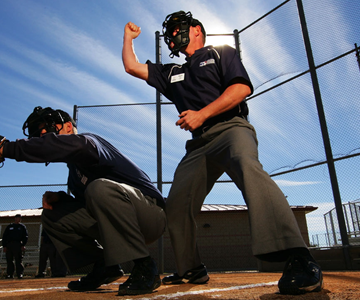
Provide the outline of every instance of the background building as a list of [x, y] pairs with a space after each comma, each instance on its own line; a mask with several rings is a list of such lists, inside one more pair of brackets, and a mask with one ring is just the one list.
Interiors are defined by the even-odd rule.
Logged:
[[[252, 255], [250, 231], [248, 217], [248, 211], [246, 205], [203, 205], [202, 210], [197, 218], [198, 230], [198, 242], [203, 260], [209, 271], [221, 271], [264, 270], [274, 270], [281, 269], [283, 265], [264, 266]], [[27, 227], [29, 233], [29, 237], [24, 258], [24, 262], [27, 266], [25, 270], [25, 274], [32, 275], [36, 273], [38, 265], [41, 233], [42, 229], [41, 218], [42, 209], [30, 209], [26, 210], [22, 210], [0, 211], [0, 231], [2, 235], [7, 225], [13, 221], [15, 215], [19, 213], [22, 215], [22, 221]], [[164, 272], [170, 272], [175, 271], [174, 258], [170, 240], [168, 233], [166, 232], [161, 240], [150, 245], [149, 247], [153, 257], [158, 260], [161, 255], [159, 255], [160, 248], [164, 255]], [[291, 206], [298, 223], [305, 242], [310, 246], [306, 219], [306, 214], [316, 210], [316, 207], [306, 206]], [[1, 247], [0, 258], [0, 265], [2, 274], [6, 268], [5, 255]], [[123, 264], [124, 271], [129, 272], [132, 267], [132, 263]]]

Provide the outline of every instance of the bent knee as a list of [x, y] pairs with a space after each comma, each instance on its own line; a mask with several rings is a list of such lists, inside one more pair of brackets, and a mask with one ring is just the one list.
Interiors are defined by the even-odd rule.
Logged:
[[106, 185], [105, 183], [106, 179], [97, 179], [93, 181], [87, 186], [87, 187], [84, 193], [86, 199], [96, 199], [96, 198], [104, 196]]

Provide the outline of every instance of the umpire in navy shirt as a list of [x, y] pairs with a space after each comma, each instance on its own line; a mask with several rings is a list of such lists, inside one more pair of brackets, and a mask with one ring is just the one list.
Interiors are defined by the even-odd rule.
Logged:
[[30, 138], [5, 143], [0, 150], [0, 160], [8, 158], [29, 162], [66, 162], [69, 169], [68, 186], [73, 196], [63, 192], [46, 192], [43, 196], [43, 206], [42, 221], [44, 228], [56, 247], [70, 271], [92, 264], [94, 268], [88, 275], [68, 284], [69, 289], [81, 291], [93, 290], [102, 285], [116, 280], [124, 274], [119, 264], [129, 261], [135, 262], [132, 273], [128, 280], [120, 286], [119, 293], [132, 295], [149, 293], [160, 286], [161, 282], [155, 262], [150, 256], [146, 245], [155, 241], [163, 234], [166, 224], [166, 219], [164, 211], [165, 201], [158, 189], [151, 183], [150, 179], [140, 168], [108, 142], [99, 136], [91, 133], [77, 134], [75, 123], [68, 113], [58, 109], [36, 107], [23, 126], [24, 133]]
[[18, 277], [19, 279], [23, 278], [24, 268], [22, 261], [23, 261], [23, 254], [25, 250], [25, 246], [28, 240], [28, 233], [27, 229], [25, 225], [21, 223], [22, 218], [20, 214], [16, 214], [15, 217], [14, 223], [9, 224], [6, 228], [4, 232], [2, 240], [3, 250], [6, 254], [7, 268], [7, 278], [9, 279], [14, 277], [14, 273], [15, 269], [14, 264], [14, 259], [15, 261], [17, 278]]
[[278, 283], [279, 291], [284, 294], [295, 294], [321, 290], [323, 281], [321, 269], [311, 255], [304, 241], [295, 218], [283, 193], [263, 168], [258, 159], [258, 143], [255, 129], [247, 120], [248, 110], [245, 99], [253, 93], [253, 87], [249, 77], [235, 49], [229, 46], [205, 46], [206, 33], [203, 24], [192, 16], [191, 12], [178, 11], [168, 15], [163, 22], [163, 37], [170, 51], [170, 57], [184, 55], [186, 62], [182, 64], [172, 63], [166, 64], [146, 62], [145, 64], [139, 62], [134, 52], [133, 41], [141, 32], [140, 27], [130, 22], [125, 26], [122, 56], [126, 72], [145, 81], [174, 103], [179, 113], [176, 125], [192, 133], [192, 138], [186, 142], [186, 153], [175, 171], [173, 183], [169, 192], [166, 209], [168, 229], [176, 260], [177, 272], [162, 279], [163, 284], [178, 284], [182, 282], [202, 284], [209, 280], [209, 276], [201, 258], [196, 239], [196, 218], [206, 197], [217, 180], [223, 173], [227, 173], [241, 192], [248, 207], [251, 232], [253, 253], [258, 259], [268, 261], [286, 261], [284, 272]]

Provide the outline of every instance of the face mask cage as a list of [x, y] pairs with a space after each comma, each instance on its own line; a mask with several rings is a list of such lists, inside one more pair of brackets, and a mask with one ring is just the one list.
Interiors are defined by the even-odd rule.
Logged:
[[[192, 16], [191, 12], [184, 13], [186, 12], [182, 11], [168, 15], [162, 25], [163, 29], [164, 40], [168, 47], [171, 52], [169, 56], [172, 58], [175, 56], [179, 57], [179, 52], [181, 48], [188, 45], [190, 41], [189, 38], [189, 31], [190, 25], [192, 21]], [[179, 31], [174, 35], [175, 30]]]
[[[35, 137], [39, 137], [44, 128], [47, 133], [52, 132], [58, 134], [61, 130], [65, 122], [59, 111], [54, 110], [49, 107], [43, 109], [43, 108], [39, 106], [34, 109], [33, 113], [29, 116], [23, 125], [23, 131], [24, 135], [30, 137], [28, 138]], [[61, 124], [60, 129], [55, 125]], [[27, 128], [27, 133], [26, 131]]]

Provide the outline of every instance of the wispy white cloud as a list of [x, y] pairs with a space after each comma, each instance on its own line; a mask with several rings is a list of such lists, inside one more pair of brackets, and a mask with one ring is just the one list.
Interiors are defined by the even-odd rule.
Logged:
[[19, 43], [12, 41], [8, 41], [7, 46], [20, 54], [23, 59], [16, 59], [12, 54], [3, 53], [0, 62], [9, 68], [31, 80], [46, 86], [61, 93], [66, 94], [78, 104], [118, 103], [120, 99], [124, 103], [128, 103], [133, 102], [131, 98], [121, 90], [98, 77], [77, 68], [76, 66], [60, 60], [55, 60], [49, 57], [44, 54], [29, 48]]
[[298, 181], [280, 180], [273, 180], [280, 186], [284, 186], [282, 187], [289, 186], [298, 186], [311, 185], [320, 184], [323, 182], [315, 181]]
[[[80, 91], [85, 96], [100, 94], [103, 96], [97, 98], [99, 102], [108, 95], [117, 102], [122, 101], [126, 102], [128, 98], [123, 91], [120, 96], [114, 93], [115, 88], [111, 87], [110, 81], [124, 91], [124, 85], [128, 88], [132, 86], [136, 90], [140, 81], [125, 73], [122, 62], [121, 52], [123, 27], [121, 30], [121, 35], [119, 35], [119, 28], [110, 27], [106, 29], [108, 34], [112, 31], [111, 35], [118, 36], [118, 41], [116, 51], [108, 47], [103, 42], [80, 27], [76, 27], [71, 23], [67, 22], [59, 15], [55, 14], [53, 10], [48, 11], [44, 11], [44, 8], [35, 4], [34, 7], [29, 7], [30, 15], [24, 15], [24, 18], [28, 17], [32, 24], [44, 37], [42, 41], [47, 50], [41, 53], [34, 48], [32, 49], [23, 45], [19, 42], [12, 40], [7, 41], [11, 48], [22, 53], [30, 61], [37, 60], [36, 63], [42, 65], [46, 71], [58, 76], [64, 74], [65, 80], [68, 76], [64, 70], [68, 72], [69, 76], [68, 85], [63, 84], [60, 88], [65, 92], [69, 92], [68, 87], [75, 84], [79, 87], [85, 85], [90, 88]], [[142, 90], [137, 89], [137, 93], [143, 96], [147, 88], [145, 83]], [[40, 79], [44, 82], [48, 81], [46, 75]], [[29, 68], [23, 68], [24, 72], [29, 72]], [[19, 65], [15, 70], [20, 70]], [[11, 44], [17, 44], [12, 48]], [[35, 77], [40, 77], [37, 73]], [[98, 94], [93, 92], [98, 90]], [[71, 88], [70, 91], [75, 89]]]
[[[40, 16], [42, 24], [48, 24], [41, 29], [48, 34], [52, 44], [62, 51], [65, 55], [69, 56], [69, 61], [76, 61], [76, 64], [88, 65], [88, 69], [97, 69], [110, 74], [119, 80], [123, 80], [125, 74], [121, 57], [121, 50], [119, 47], [118, 52], [115, 53], [105, 46], [103, 42], [93, 37], [88, 33], [63, 22], [58, 16], [46, 16]], [[119, 41], [121, 41], [121, 37], [119, 37]]]
[[[311, 2], [307, 3], [307, 17], [310, 37], [312, 41], [318, 41], [312, 43], [312, 48], [314, 53], [315, 59], [318, 64], [335, 57], [353, 48], [353, 42], [350, 38], [353, 32], [351, 28], [351, 24], [344, 14], [346, 4], [339, 6], [339, 2], [336, 0], [329, 0], [325, 6], [317, 2]], [[321, 9], [321, 14], [315, 13]], [[327, 21], [331, 19], [331, 23]]]

